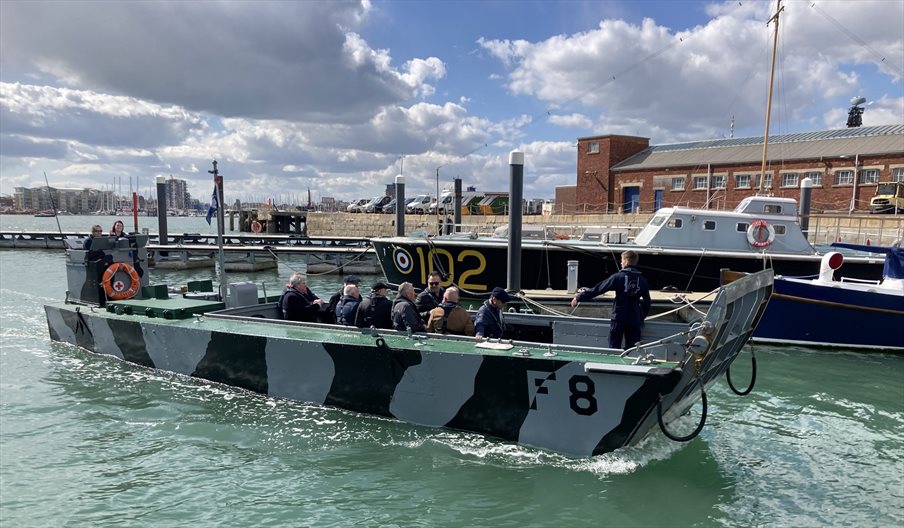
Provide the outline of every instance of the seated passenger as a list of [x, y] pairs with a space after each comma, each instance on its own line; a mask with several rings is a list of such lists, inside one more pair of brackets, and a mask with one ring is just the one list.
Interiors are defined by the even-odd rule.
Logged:
[[475, 336], [475, 327], [467, 311], [458, 304], [459, 300], [459, 293], [458, 289], [454, 287], [447, 288], [443, 296], [443, 301], [438, 307], [431, 310], [427, 326], [428, 331], [437, 333], [462, 335], [471, 336]]
[[413, 332], [424, 332], [426, 328], [421, 320], [415, 304], [415, 292], [412, 283], [408, 282], [404, 282], [399, 286], [398, 295], [393, 303], [392, 310], [393, 329], [401, 331], [405, 331], [410, 329]]
[[118, 238], [119, 237], [125, 236], [124, 231], [124, 223], [120, 220], [116, 220], [113, 225], [110, 231], [110, 235]]
[[86, 251], [90, 251], [92, 244], [94, 238], [102, 236], [103, 232], [102, 227], [97, 224], [92, 226], [90, 235], [85, 241], [82, 248]]
[[317, 318], [322, 302], [307, 286], [305, 275], [299, 272], [295, 272], [291, 277], [278, 303], [283, 319], [293, 321], [317, 322]]
[[475, 323], [475, 329], [477, 341], [481, 341], [486, 338], [501, 338], [505, 331], [505, 324], [502, 318], [502, 310], [511, 299], [507, 292], [503, 288], [497, 287], [492, 290], [490, 299], [484, 302], [478, 312]]
[[388, 292], [388, 286], [382, 282], [377, 282], [372, 287], [372, 294], [367, 298], [362, 300], [359, 305], [355, 320], [355, 326], [362, 328], [368, 328], [372, 327], [390, 329], [392, 328], [392, 322], [391, 315], [392, 303], [386, 296]]
[[336, 304], [335, 313], [335, 317], [336, 323], [349, 326], [354, 326], [356, 314], [361, 301], [360, 293], [357, 285], [353, 284], [347, 284], [343, 289], [343, 294]]

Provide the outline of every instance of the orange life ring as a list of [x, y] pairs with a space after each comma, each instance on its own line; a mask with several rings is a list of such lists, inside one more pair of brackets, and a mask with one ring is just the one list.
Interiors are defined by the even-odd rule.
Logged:
[[[105, 294], [110, 300], [123, 300], [133, 298], [140, 288], [140, 278], [136, 270], [130, 265], [124, 262], [115, 262], [108, 267], [103, 274], [102, 283]], [[131, 282], [128, 288], [120, 281], [115, 280], [116, 273], [121, 271], [128, 274]]]
[[775, 238], [775, 231], [774, 227], [764, 220], [760, 219], [752, 221], [747, 231], [747, 239], [751, 246], [758, 248], [765, 248], [772, 244]]
[[260, 222], [256, 220], [255, 220], [251, 222], [251, 231], [255, 233], [260, 233], [262, 230], [262, 226]]

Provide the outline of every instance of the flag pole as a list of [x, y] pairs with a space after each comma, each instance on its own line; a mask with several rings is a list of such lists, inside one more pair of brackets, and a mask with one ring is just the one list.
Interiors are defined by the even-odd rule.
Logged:
[[224, 260], [223, 240], [224, 232], [223, 182], [223, 179], [217, 168], [217, 161], [213, 159], [213, 170], [207, 171], [214, 175], [214, 179], [215, 187], [213, 196], [216, 200], [217, 230], [218, 262], [218, 276], [219, 286], [218, 290], [221, 301], [226, 302], [226, 282]]

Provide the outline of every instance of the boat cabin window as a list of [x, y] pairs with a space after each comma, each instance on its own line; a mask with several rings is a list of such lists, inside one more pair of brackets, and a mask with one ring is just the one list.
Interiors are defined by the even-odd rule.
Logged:
[[764, 204], [764, 214], [782, 214], [782, 206], [775, 204]]
[[658, 226], [662, 225], [666, 218], [665, 216], [655, 216], [651, 221], [651, 225], [655, 226], [659, 227]]
[[776, 235], [784, 235], [786, 232], [786, 226], [784, 225], [776, 224], [774, 225], [773, 225]]
[[740, 222], [736, 224], [736, 231], [739, 232], [746, 232], [749, 227], [749, 223]]
[[668, 221], [667, 225], [669, 228], [673, 228], [680, 229], [682, 226], [682, 220], [679, 218], [673, 218]]
[[707, 220], [703, 222], [703, 230], [715, 230], [716, 228], [716, 222], [713, 220]]

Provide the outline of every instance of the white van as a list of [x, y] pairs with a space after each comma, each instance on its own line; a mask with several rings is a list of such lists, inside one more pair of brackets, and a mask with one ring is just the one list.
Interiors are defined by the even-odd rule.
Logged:
[[406, 207], [407, 212], [412, 213], [423, 214], [427, 212], [428, 208], [432, 201], [431, 195], [418, 195], [415, 199], [411, 200]]
[[363, 208], [371, 199], [360, 199], [350, 204], [347, 208], [347, 212], [352, 213], [358, 213], [363, 212]]

